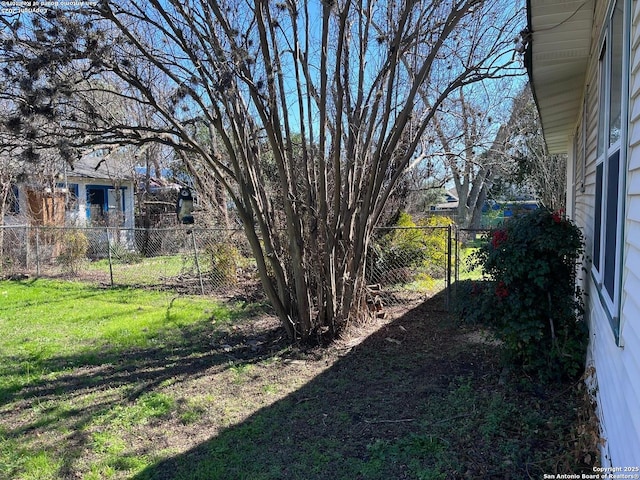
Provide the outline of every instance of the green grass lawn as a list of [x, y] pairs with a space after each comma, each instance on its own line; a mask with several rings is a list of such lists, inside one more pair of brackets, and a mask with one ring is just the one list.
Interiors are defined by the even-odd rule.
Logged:
[[[115, 257], [112, 260], [112, 267], [115, 283], [123, 283], [139, 285], [155, 285], [162, 282], [162, 279], [171, 278], [186, 272], [195, 273], [195, 265], [194, 256], [189, 254], [183, 255], [166, 255], [146, 258], [142, 257], [121, 258]], [[109, 272], [109, 259], [102, 259], [96, 261], [88, 262], [86, 266], [88, 272], [98, 272], [108, 276]], [[202, 270], [206, 268], [206, 265], [201, 265]]]
[[[86, 284], [45, 280], [0, 283], [0, 417], [7, 418], [7, 412], [17, 408], [21, 414], [11, 419], [9, 424], [0, 421], [0, 478], [43, 479], [63, 478], [64, 454], [53, 443], [48, 446], [28, 435], [17, 437], [14, 433], [47, 425], [45, 437], [62, 438], [69, 434], [73, 424], [66, 422], [95, 401], [99, 403], [110, 395], [120, 399], [135, 385], [111, 383], [106, 392], [84, 392], [92, 383], [101, 384], [100, 371], [106, 365], [119, 364], [126, 356], [174, 351], [177, 356], [183, 353], [182, 348], [190, 343], [190, 337], [229, 324], [237, 315], [232, 309], [207, 298], [176, 296], [160, 292], [130, 289], [100, 289]], [[160, 415], [173, 401], [152, 392], [141, 397], [141, 401], [126, 409], [117, 403], [100, 410], [92, 422], [99, 422], [106, 416], [110, 422], [137, 422]], [[106, 439], [110, 434], [102, 432], [93, 437], [97, 449], [107, 454], [117, 447]], [[72, 387], [68, 392], [64, 378], [75, 375], [80, 371], [89, 372], [78, 379], [82, 394], [74, 398]], [[34, 403], [23, 409], [25, 400], [32, 397], [33, 391], [59, 384], [52, 396], [34, 396]], [[102, 478], [105, 473], [98, 468], [94, 478]], [[137, 460], [138, 467], [146, 465], [145, 461]]]
[[81, 283], [35, 280], [26, 282], [0, 282], [0, 295], [3, 307], [0, 313], [0, 350], [2, 354], [36, 365], [45, 363], [56, 357], [79, 357], [107, 352], [114, 354], [132, 348], [146, 348], [170, 340], [177, 328], [197, 324], [209, 318], [229, 320], [231, 313], [228, 308], [216, 304], [209, 299], [194, 297], [174, 297], [167, 293], [125, 288], [119, 289], [101, 289]]
[[13, 480], [122, 479], [352, 480], [494, 478], [541, 478], [543, 473], [591, 472], [595, 454], [587, 461], [581, 438], [594, 431], [577, 423], [581, 394], [574, 383], [542, 387], [514, 374], [506, 377], [500, 366], [498, 347], [480, 330], [458, 325], [439, 309], [443, 298], [431, 299], [414, 310], [398, 314], [327, 348], [301, 349], [287, 344], [277, 321], [260, 304], [224, 304], [211, 298], [183, 296], [137, 289], [104, 289], [69, 281], [0, 281], [0, 478]]

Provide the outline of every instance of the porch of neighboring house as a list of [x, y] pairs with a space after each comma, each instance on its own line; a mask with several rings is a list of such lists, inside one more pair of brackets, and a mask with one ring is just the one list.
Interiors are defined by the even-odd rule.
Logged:
[[58, 184], [54, 192], [49, 189], [43, 190], [31, 187], [16, 188], [16, 205], [12, 212], [17, 217], [14, 221], [6, 223], [24, 223], [36, 226], [83, 226], [100, 227], [104, 226], [134, 228], [133, 203], [133, 187], [129, 185], [117, 187], [109, 184], [92, 183], [88, 184], [80, 180]]
[[25, 191], [28, 214], [32, 224], [46, 226], [63, 226], [65, 222], [66, 200], [66, 196], [64, 192], [56, 190], [52, 192], [51, 190], [40, 191], [30, 188], [26, 188]]
[[[82, 185], [74, 184], [74, 188], [79, 192], [75, 195], [79, 200], [78, 213], [85, 211], [85, 224], [93, 226], [110, 226], [115, 227], [120, 226], [133, 227], [133, 215], [128, 214], [133, 211], [128, 204], [133, 201], [127, 198], [128, 191], [128, 187], [121, 187], [117, 188], [111, 185], [97, 184], [90, 184]], [[84, 195], [80, 192], [84, 189]]]

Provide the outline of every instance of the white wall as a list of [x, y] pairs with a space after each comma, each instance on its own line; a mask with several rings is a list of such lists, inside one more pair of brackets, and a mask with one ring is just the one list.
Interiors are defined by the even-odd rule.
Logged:
[[[640, 466], [640, 366], [637, 361], [640, 350], [640, 339], [637, 335], [637, 329], [624, 328], [623, 333], [626, 348], [616, 346], [615, 339], [605, 313], [598, 300], [589, 304], [590, 342], [588, 358], [588, 365], [594, 366], [597, 386], [596, 393], [597, 407], [604, 441], [602, 464], [606, 466]], [[599, 294], [592, 282], [588, 293], [591, 298], [597, 298]], [[623, 308], [623, 316], [629, 314]]]
[[620, 346], [617, 346], [607, 315], [600, 303], [598, 289], [590, 282], [588, 294], [589, 302], [590, 344], [588, 361], [594, 366], [597, 379], [597, 391], [598, 411], [606, 443], [603, 449], [603, 465], [621, 467], [640, 467], [640, 3], [634, 0], [631, 4], [632, 12], [632, 30], [630, 67], [631, 73], [630, 82], [629, 143], [627, 167], [622, 268], [622, 293], [620, 315]]

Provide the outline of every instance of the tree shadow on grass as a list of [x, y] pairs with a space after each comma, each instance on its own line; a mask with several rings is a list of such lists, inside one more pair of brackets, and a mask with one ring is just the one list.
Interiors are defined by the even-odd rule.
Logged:
[[570, 427], [565, 402], [549, 402], [565, 385], [543, 392], [523, 382], [508, 385], [501, 381], [497, 347], [482, 331], [454, 324], [442, 310], [444, 294], [440, 294], [384, 326], [346, 352], [329, 368], [289, 395], [183, 453], [156, 463], [135, 476], [133, 480], [260, 479], [395, 479], [526, 478], [552, 472], [560, 465], [561, 447]]
[[[501, 382], [497, 348], [479, 329], [455, 324], [443, 310], [444, 292], [387, 322], [364, 339], [347, 339], [328, 349], [300, 350], [285, 347], [280, 329], [274, 323], [217, 332], [205, 321], [180, 330], [178, 336], [159, 337], [157, 347], [116, 352], [98, 348], [79, 355], [49, 359], [37, 367], [50, 373], [19, 388], [0, 391], [3, 405], [11, 404], [13, 424], [5, 424], [0, 436], [17, 440], [24, 434], [43, 440], [66, 430], [59, 478], [80, 478], [92, 462], [106, 462], [90, 456], [98, 438], [107, 438], [104, 449], [110, 448], [107, 435], [119, 429], [131, 446], [107, 462], [114, 478], [126, 478], [127, 472], [138, 471], [133, 480], [158, 479], [350, 479], [528, 478], [554, 472], [570, 423], [567, 416], [574, 406], [562, 396], [565, 384], [544, 391], [514, 377], [512, 383]], [[221, 396], [237, 394], [240, 403], [260, 391], [249, 374], [241, 379], [246, 366], [254, 365], [259, 373], [295, 380], [291, 373], [299, 373], [302, 386], [247, 415], [215, 425], [230, 425], [221, 430], [195, 418], [192, 423], [160, 415], [138, 423], [130, 430], [118, 415], [133, 414], [140, 400], [162, 404], [167, 385], [189, 386], [177, 391], [181, 402], [188, 402], [190, 395], [207, 393], [208, 383], [221, 372], [238, 371], [238, 383], [228, 374], [226, 391], [212, 396], [212, 415], [222, 414], [216, 408]], [[166, 442], [171, 435], [182, 436], [185, 449], [152, 444]], [[18, 358], [15, 365], [5, 367], [4, 373], [23, 374]], [[141, 471], [135, 461], [154, 464]], [[137, 443], [135, 435], [150, 435]], [[315, 371], [322, 372], [302, 385]], [[192, 390], [198, 380], [200, 391]]]
[[0, 399], [5, 403], [36, 396], [41, 400], [63, 393], [72, 394], [89, 386], [98, 389], [102, 387], [115, 387], [131, 383], [133, 379], [142, 386], [131, 393], [130, 399], [170, 378], [175, 379], [198, 376], [211, 367], [228, 365], [230, 361], [259, 361], [273, 353], [265, 347], [259, 354], [251, 351], [250, 346], [255, 343], [269, 343], [275, 349], [282, 348], [280, 331], [276, 328], [247, 336], [245, 332], [229, 333], [212, 330], [208, 320], [197, 324], [179, 328], [181, 339], [164, 338], [161, 334], [155, 339], [160, 346], [148, 348], [112, 349], [107, 345], [68, 356], [56, 356], [42, 360], [25, 357], [6, 357], [6, 363], [2, 371], [5, 376], [23, 375], [26, 368], [34, 369], [34, 375], [55, 373], [54, 378], [37, 378], [25, 385], [0, 388]]
[[[119, 407], [133, 404], [140, 398], [153, 393], [164, 382], [179, 383], [209, 374], [213, 371], [222, 371], [239, 362], [260, 362], [285, 346], [279, 327], [273, 321], [264, 328], [251, 328], [252, 318], [236, 318], [241, 326], [225, 324], [221, 327], [213, 326], [210, 318], [187, 326], [177, 327], [169, 322], [167, 329], [158, 333], [153, 339], [154, 345], [147, 348], [114, 347], [108, 343], [92, 346], [78, 353], [42, 358], [36, 353], [14, 356], [5, 356], [0, 367], [0, 406], [7, 414], [0, 425], [0, 475], [18, 471], [3, 463], [3, 441], [27, 455], [37, 455], [23, 440], [26, 436], [41, 439], [34, 444], [56, 443], [54, 435], [64, 433], [64, 451], [61, 457], [60, 478], [77, 478], [72, 473], [92, 442], [91, 433], [86, 428]], [[250, 310], [245, 316], [260, 316], [261, 312]], [[120, 312], [113, 316], [128, 314]]]

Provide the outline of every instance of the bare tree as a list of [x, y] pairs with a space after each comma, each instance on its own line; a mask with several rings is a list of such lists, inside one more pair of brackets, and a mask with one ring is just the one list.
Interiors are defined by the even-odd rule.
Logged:
[[[20, 167], [13, 157], [16, 148], [12, 143], [11, 137], [6, 125], [6, 118], [1, 118], [0, 122], [0, 226], [4, 224], [4, 218], [6, 214], [7, 205], [12, 187], [18, 176], [20, 171]], [[7, 107], [6, 102], [0, 100], [0, 108], [2, 112], [7, 112]], [[2, 244], [1, 242], [2, 238], [0, 235], [0, 248]], [[0, 83], [0, 87], [4, 86]]]
[[[505, 69], [516, 68], [511, 55], [513, 33], [520, 18], [510, 2], [499, 0], [456, 0], [379, 2], [372, 0], [281, 1], [255, 0], [149, 0], [145, 2], [105, 2], [76, 15], [53, 14], [19, 27], [12, 18], [0, 19], [11, 31], [11, 50], [4, 53], [20, 67], [11, 67], [13, 78], [47, 74], [50, 91], [34, 95], [30, 103], [68, 109], [62, 119], [70, 146], [78, 146], [100, 136], [100, 142], [162, 142], [185, 154], [185, 161], [197, 156], [225, 190], [243, 224], [267, 296], [292, 340], [337, 334], [349, 320], [360, 316], [364, 299], [365, 260], [372, 231], [404, 172], [423, 154], [422, 142], [449, 94], [469, 84], [504, 74]], [[153, 123], [142, 124], [130, 118], [113, 118], [92, 102], [86, 92], [99, 90], [153, 110]], [[193, 127], [197, 122], [207, 126], [210, 141], [202, 142]], [[82, 112], [73, 119], [68, 115], [73, 108]], [[25, 85], [35, 91], [40, 85]]]
[[[14, 188], [19, 183], [28, 183], [32, 187], [37, 187], [41, 191], [47, 190], [53, 192], [57, 178], [59, 164], [51, 149], [36, 146], [24, 141], [23, 136], [18, 133], [18, 128], [12, 123], [10, 119], [15, 107], [13, 103], [4, 98], [0, 98], [0, 225], [3, 225], [7, 214], [9, 205], [18, 200], [14, 196]], [[52, 217], [61, 212], [50, 211]], [[37, 129], [37, 124], [29, 128]], [[52, 203], [51, 208], [55, 209], [56, 205]], [[0, 248], [3, 241], [0, 236]], [[41, 214], [41, 211], [32, 213]]]
[[514, 161], [513, 170], [510, 176], [511, 182], [520, 187], [533, 190], [541, 203], [552, 210], [564, 209], [566, 197], [566, 155], [553, 155], [549, 154], [546, 146], [538, 113], [529, 85], [526, 85], [515, 99], [512, 118], [512, 126], [508, 140], [508, 146]]
[[[0, 130], [0, 226], [4, 224], [4, 220], [7, 213], [8, 203], [14, 199], [11, 198], [13, 188], [23, 171], [23, 166], [15, 154], [15, 149], [11, 148], [10, 144], [7, 140], [8, 135], [4, 131]], [[0, 250], [2, 245], [2, 232], [0, 232]]]
[[513, 162], [510, 157], [507, 140], [513, 129], [511, 106], [514, 100], [509, 94], [510, 84], [501, 79], [457, 90], [447, 101], [436, 115], [434, 123], [434, 142], [440, 150], [438, 154], [442, 159], [455, 185], [459, 200], [457, 214], [457, 224], [464, 228], [479, 228], [484, 204], [496, 176], [506, 176], [512, 168]]
[[[11, 198], [13, 194], [13, 188], [18, 180], [25, 172], [25, 163], [22, 154], [30, 152], [24, 152], [20, 140], [16, 134], [20, 131], [20, 126], [10, 121], [11, 116], [11, 112], [14, 108], [14, 103], [9, 99], [0, 94], [0, 226], [4, 225], [5, 217], [8, 210], [9, 202], [16, 199]], [[0, 91], [5, 91], [8, 85], [6, 79], [0, 80]], [[2, 251], [4, 231], [0, 229], [0, 252]]]

